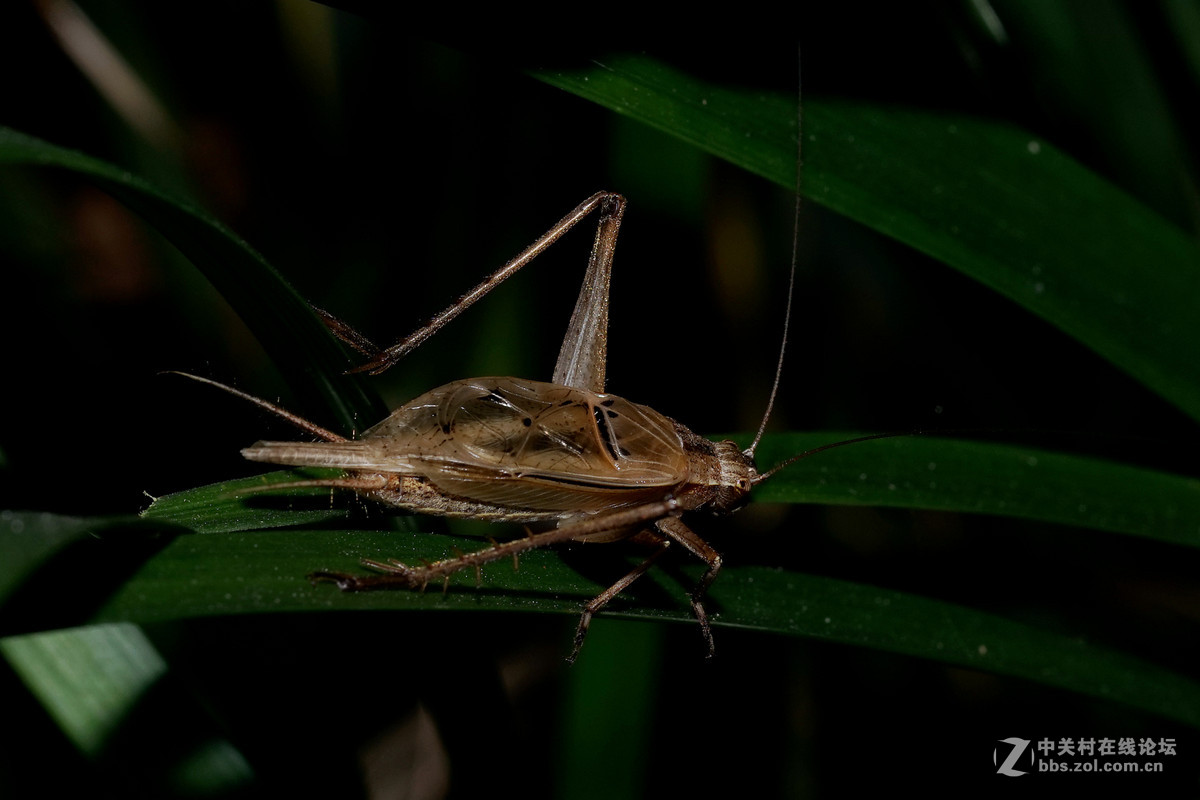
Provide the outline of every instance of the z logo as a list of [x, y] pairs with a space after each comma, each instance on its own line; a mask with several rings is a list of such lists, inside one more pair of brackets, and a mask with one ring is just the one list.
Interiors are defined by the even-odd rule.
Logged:
[[[1030, 743], [1030, 740], [1015, 738], [1008, 738], [999, 741], [1005, 744], [1011, 745], [1012, 749], [1005, 760], [997, 769], [998, 774], [1016, 777], [1027, 773], [1013, 768]], [[995, 748], [993, 754], [993, 764], [997, 761], [999, 748]], [[1030, 758], [1032, 764], [1032, 752]]]

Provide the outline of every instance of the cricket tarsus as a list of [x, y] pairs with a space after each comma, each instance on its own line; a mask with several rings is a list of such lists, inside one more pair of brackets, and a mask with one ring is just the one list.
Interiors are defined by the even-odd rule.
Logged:
[[366, 337], [354, 328], [321, 308], [310, 304], [311, 308], [334, 335], [360, 354], [373, 359], [379, 357], [380, 349]]

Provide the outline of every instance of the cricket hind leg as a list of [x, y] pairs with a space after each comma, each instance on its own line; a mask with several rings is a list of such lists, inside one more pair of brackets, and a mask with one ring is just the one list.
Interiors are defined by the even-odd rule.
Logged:
[[678, 503], [673, 497], [598, 515], [509, 541], [494, 544], [489, 548], [418, 566], [411, 566], [395, 560], [383, 561], [364, 559], [363, 564], [378, 573], [365, 575], [333, 571], [316, 571], [307, 576], [313, 583], [332, 582], [344, 591], [366, 591], [380, 589], [423, 589], [436, 580], [447, 581], [452, 574], [467, 568], [481, 568], [484, 564], [516, 556], [523, 552], [570, 540], [581, 539], [603, 533], [636, 528], [678, 513]]
[[[599, 192], [587, 199], [519, 254], [433, 318], [426, 325], [395, 344], [381, 349], [352, 327], [319, 308], [312, 308], [334, 335], [368, 359], [366, 363], [349, 371], [378, 374], [388, 369], [468, 308], [543, 252], [583, 219], [596, 210], [601, 212], [583, 291], [572, 318], [555, 373], [555, 383], [598, 392], [603, 391], [607, 335], [609, 278], [614, 247], [626, 200], [617, 193]], [[584, 343], [584, 347], [576, 347], [575, 342]]]
[[351, 592], [384, 589], [413, 589], [422, 591], [432, 582], [442, 579], [444, 591], [448, 586], [449, 577], [459, 571], [472, 567], [479, 571], [484, 564], [510, 557], [514, 558], [523, 552], [547, 546], [571, 537], [569, 533], [564, 536], [563, 529], [554, 529], [502, 543], [495, 543], [489, 548], [469, 553], [458, 553], [455, 557], [414, 566], [392, 559], [386, 560], [362, 559], [362, 564], [375, 571], [375, 574], [360, 574], [332, 571], [319, 571], [308, 574], [312, 583], [333, 582], [343, 591]]

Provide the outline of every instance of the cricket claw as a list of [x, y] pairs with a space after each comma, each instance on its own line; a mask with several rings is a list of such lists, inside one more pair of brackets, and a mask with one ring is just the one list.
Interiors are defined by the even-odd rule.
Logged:
[[355, 591], [359, 589], [359, 577], [352, 574], [339, 572], [327, 571], [316, 571], [306, 575], [311, 584], [315, 586], [321, 583], [335, 583], [342, 592]]
[[576, 661], [579, 655], [585, 639], [593, 614], [591, 610], [585, 608], [582, 613], [574, 638], [572, 650], [565, 660], [568, 665], [573, 665]]

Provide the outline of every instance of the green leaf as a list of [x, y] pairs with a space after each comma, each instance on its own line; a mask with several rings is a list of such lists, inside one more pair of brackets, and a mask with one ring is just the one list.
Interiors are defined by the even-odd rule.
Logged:
[[[1004, 123], [907, 110], [804, 98], [804, 196], [928, 254], [997, 291], [1071, 335], [1192, 416], [1200, 420], [1200, 317], [1194, 313], [1194, 299], [1200, 295], [1200, 248], [1184, 234], [1041, 139]], [[618, 54], [587, 70], [533, 72], [539, 79], [649, 124], [781, 185], [795, 186], [796, 99], [748, 92], [701, 81], [648, 58]]]
[[309, 389], [321, 397], [347, 431], [361, 427], [359, 420], [380, 418], [382, 409], [365, 390], [359, 378], [343, 374], [354, 365], [310, 307], [262, 257], [226, 227], [187, 201], [169, 196], [146, 181], [103, 161], [45, 142], [0, 125], [0, 164], [54, 167], [64, 169], [95, 183], [151, 224], [203, 272], [257, 336], [281, 371], [297, 390]]
[[[219, 533], [290, 526], [338, 520], [345, 517], [345, 509], [329, 503], [330, 489], [289, 487], [286, 499], [262, 491], [264, 487], [282, 485], [297, 481], [342, 475], [340, 470], [311, 469], [270, 473], [248, 478], [224, 482], [156, 498], [141, 515], [148, 519], [183, 525], [198, 533]], [[319, 498], [325, 502], [310, 503], [306, 510], [296, 510], [296, 502], [307, 498]]]
[[[1028, 448], [952, 439], [912, 436], [855, 443], [851, 446], [832, 449], [793, 464], [756, 489], [756, 500], [767, 502], [812, 503], [898, 507], [985, 514], [1043, 521], [1134, 535], [1170, 544], [1200, 547], [1200, 481], [1118, 463]], [[764, 438], [758, 458], [765, 467], [815, 447], [854, 438], [854, 434], [831, 432], [818, 434], [785, 434]]]
[[762, 614], [772, 619], [771, 631], [782, 628], [787, 633], [870, 647], [1013, 676], [1127, 704], [1199, 726], [1200, 684], [1164, 669], [1060, 633], [1048, 631], [940, 601], [826, 578], [759, 568], [739, 570], [731, 585], [713, 595], [718, 601], [726, 590], [737, 592], [737, 603], [718, 623], [760, 628]]
[[[475, 588], [473, 575], [455, 576], [446, 592], [390, 591], [343, 594], [330, 584], [311, 585], [303, 576], [313, 569], [357, 570], [359, 557], [396, 558], [410, 562], [447, 557], [476, 545], [455, 536], [352, 530], [275, 530], [177, 538], [127, 582], [95, 613], [94, 621], [147, 623], [233, 614], [329, 610], [473, 610], [533, 611], [573, 615], [605, 586], [575, 573], [554, 551], [535, 551], [523, 556], [518, 571], [503, 563], [486, 568], [482, 587]], [[1160, 668], [1070, 637], [936, 600], [838, 580], [761, 567], [734, 567], [725, 569], [709, 594], [716, 627], [740, 627], [865, 646], [1019, 677], [1126, 704], [1200, 726], [1200, 686]], [[684, 596], [689, 586], [681, 586], [658, 571], [652, 579], [670, 593], [633, 590], [606, 609], [606, 616], [694, 623]]]

